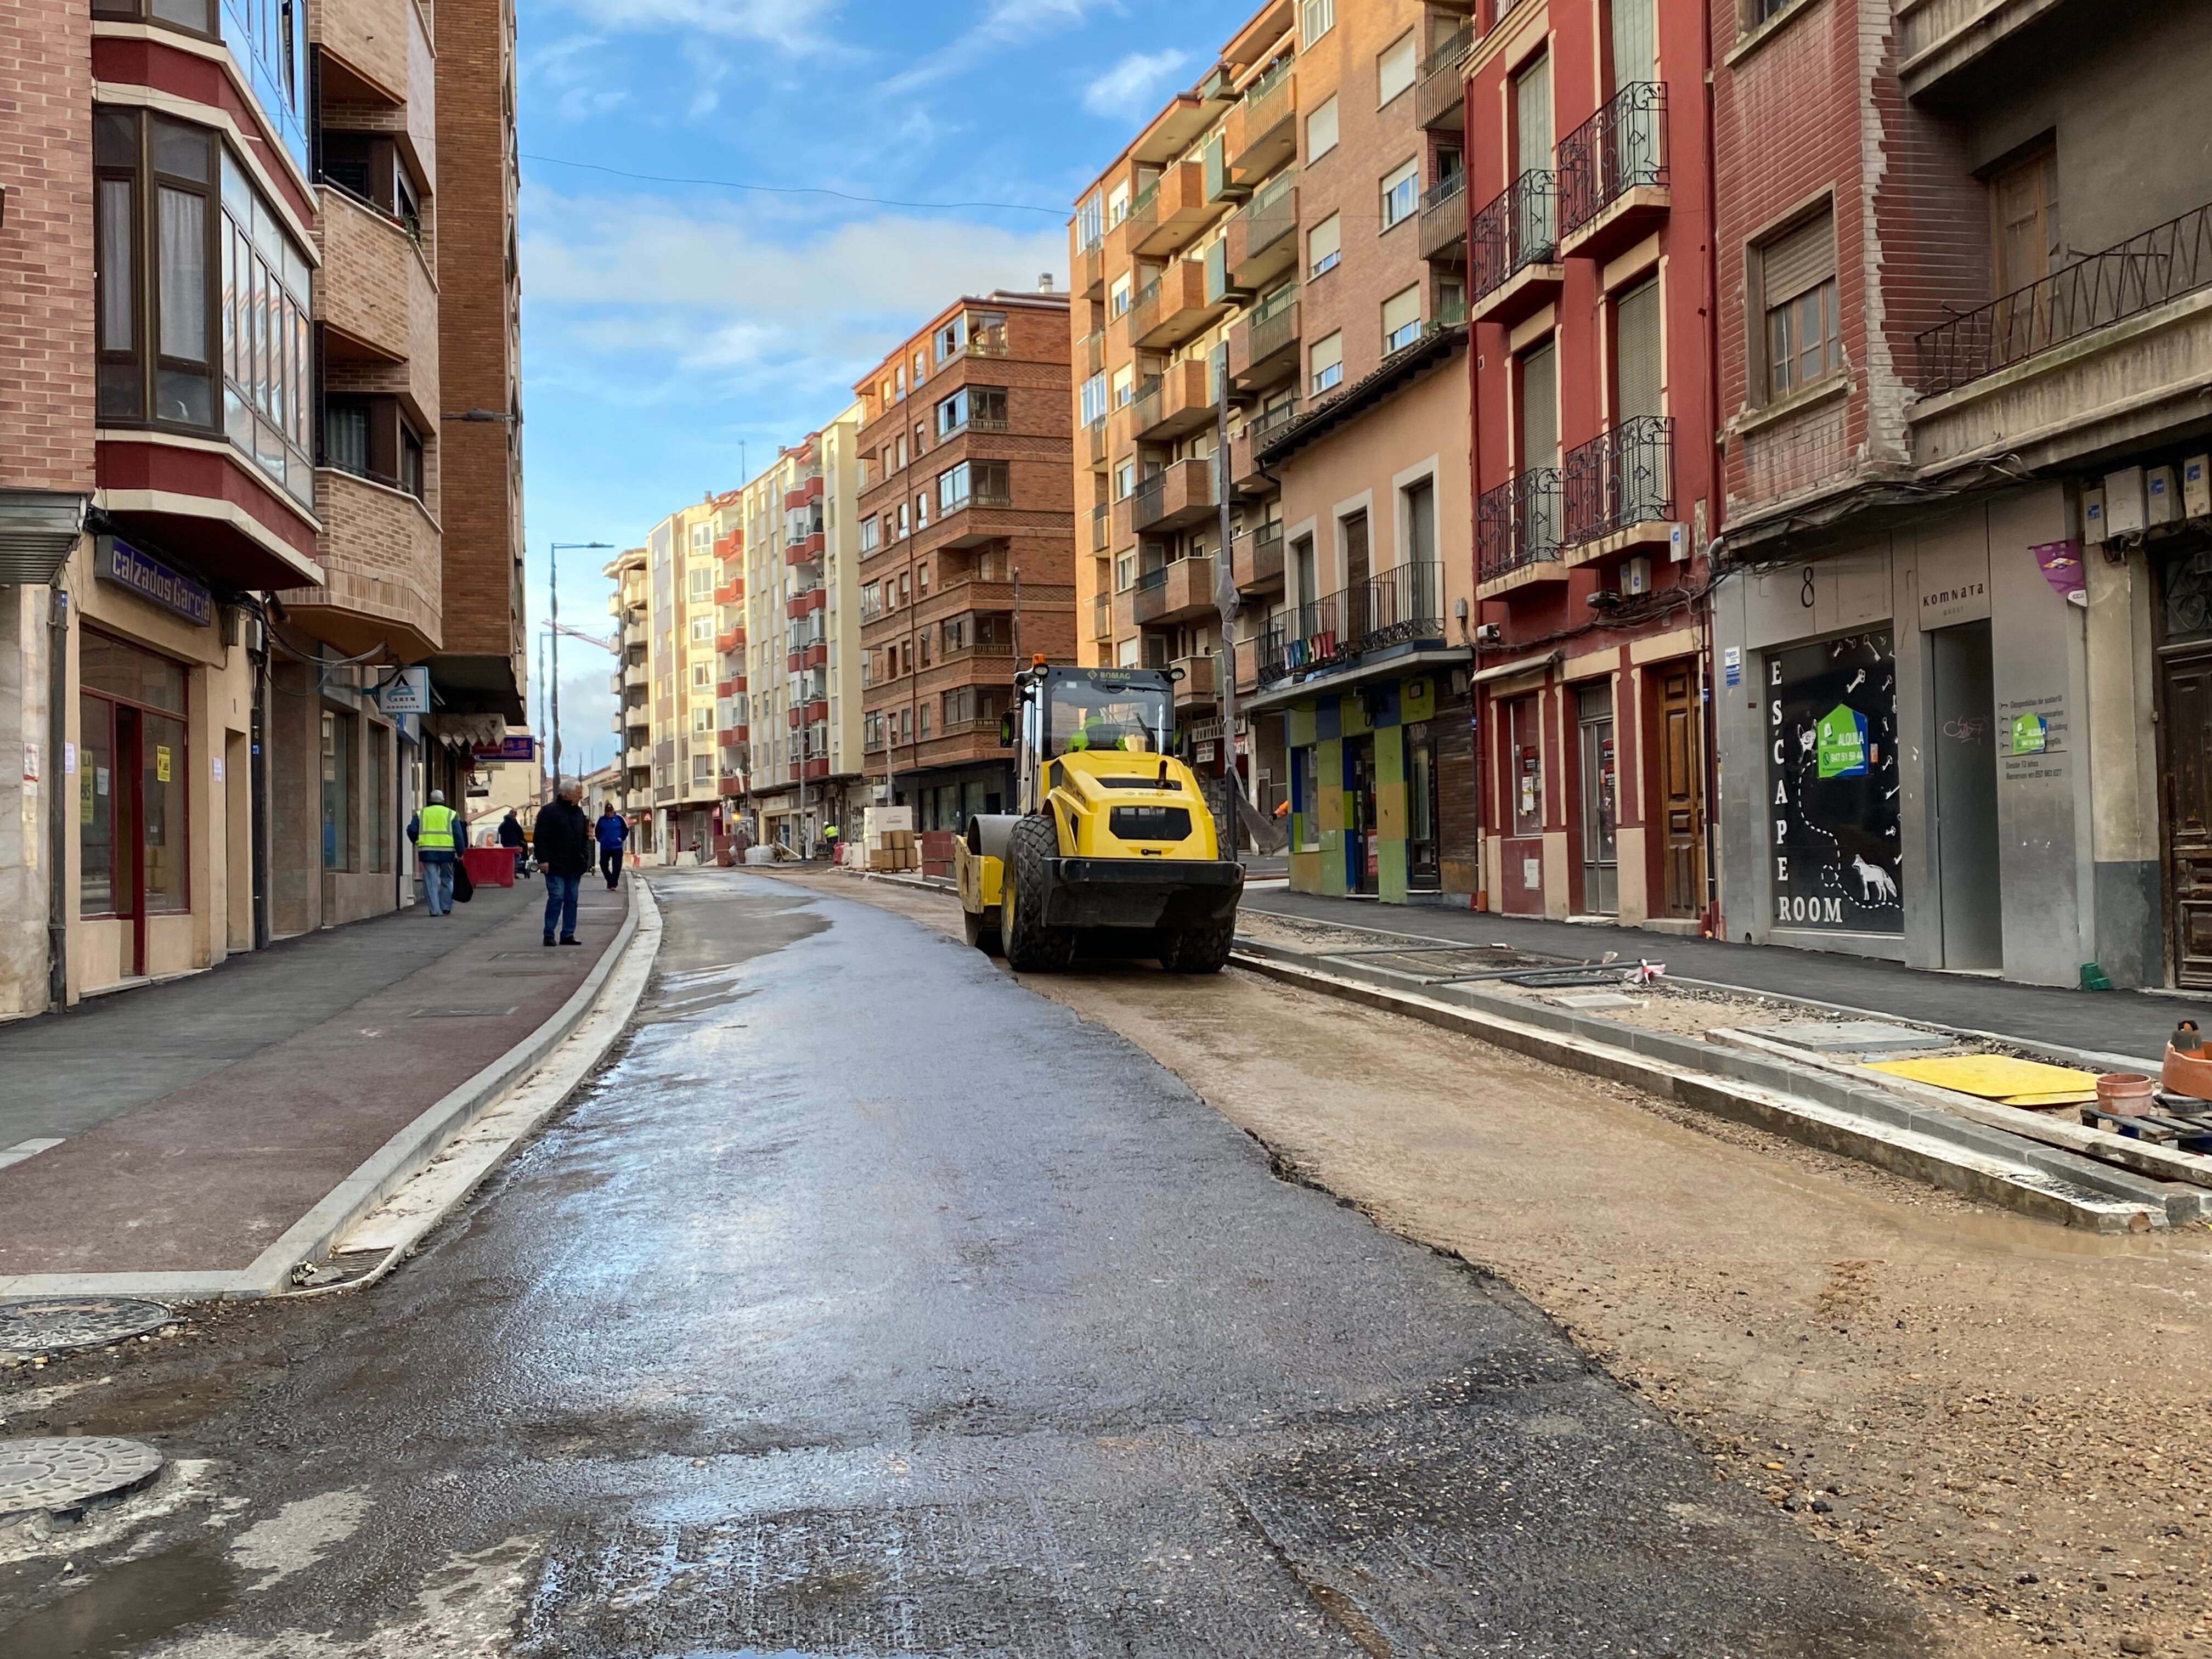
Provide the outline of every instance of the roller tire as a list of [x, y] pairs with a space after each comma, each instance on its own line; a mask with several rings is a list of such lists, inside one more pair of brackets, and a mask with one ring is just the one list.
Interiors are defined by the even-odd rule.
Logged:
[[1003, 954], [1000, 927], [982, 913], [969, 913], [963, 909], [963, 931], [968, 945], [994, 957]]
[[1235, 919], [1231, 918], [1196, 929], [1161, 934], [1159, 960], [1167, 971], [1183, 974], [1210, 974], [1220, 971], [1229, 963], [1235, 936]]
[[1022, 973], [1065, 970], [1073, 958], [1075, 939], [1073, 930], [1048, 927], [1043, 919], [1048, 887], [1047, 862], [1060, 853], [1055, 823], [1049, 815], [1031, 815], [1013, 825], [1008, 837], [1000, 935], [1005, 957], [1011, 967]]

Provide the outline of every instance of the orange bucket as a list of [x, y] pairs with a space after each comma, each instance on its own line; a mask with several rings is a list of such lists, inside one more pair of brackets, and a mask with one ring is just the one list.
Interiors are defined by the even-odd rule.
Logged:
[[2194, 1053], [2184, 1053], [2169, 1045], [2166, 1050], [2162, 1072], [2163, 1087], [2172, 1093], [2195, 1098], [2212, 1100], [2212, 1060], [2203, 1049]]
[[2157, 1085], [2152, 1078], [2142, 1073], [2109, 1073], [2099, 1077], [2096, 1086], [2099, 1105], [2104, 1111], [2121, 1115], [2139, 1115], [2152, 1106]]

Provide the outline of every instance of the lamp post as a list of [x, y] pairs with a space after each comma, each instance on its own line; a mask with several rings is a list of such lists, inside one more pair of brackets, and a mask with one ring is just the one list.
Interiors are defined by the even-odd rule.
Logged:
[[558, 676], [559, 635], [557, 553], [562, 550], [611, 549], [612, 544], [599, 541], [581, 543], [550, 543], [549, 556], [549, 577], [550, 617], [553, 631], [550, 642], [551, 665], [549, 677], [551, 702], [551, 727], [548, 738], [553, 770], [553, 796], [556, 800], [561, 793], [562, 756]]

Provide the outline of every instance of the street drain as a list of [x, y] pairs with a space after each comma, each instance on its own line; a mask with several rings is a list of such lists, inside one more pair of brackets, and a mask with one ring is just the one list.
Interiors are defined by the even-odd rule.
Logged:
[[0, 1442], [0, 1524], [39, 1514], [70, 1516], [93, 1503], [118, 1499], [152, 1482], [164, 1463], [160, 1451], [141, 1442], [104, 1437], [73, 1437]]
[[171, 1309], [155, 1302], [129, 1298], [49, 1297], [0, 1301], [0, 1361], [25, 1359], [103, 1346], [151, 1333], [178, 1322]]
[[518, 1012], [517, 1006], [501, 1007], [428, 1007], [416, 1009], [410, 1017], [416, 1018], [497, 1018], [513, 1015]]

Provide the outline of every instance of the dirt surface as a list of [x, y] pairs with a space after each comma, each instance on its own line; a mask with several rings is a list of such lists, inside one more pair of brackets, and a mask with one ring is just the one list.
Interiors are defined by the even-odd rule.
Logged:
[[[1716, 1478], [1748, 1485], [1836, 1547], [1881, 1565], [1936, 1618], [1953, 1652], [1969, 1657], [2050, 1652], [2212, 1655], [2212, 1230], [2110, 1240], [2041, 1224], [1419, 1024], [1243, 975], [1166, 981], [1148, 964], [1024, 981], [1138, 1043], [1273, 1151], [1285, 1171], [1352, 1200], [1380, 1224], [1497, 1272], [1558, 1320], [1583, 1348], [1688, 1429], [1711, 1456]], [[958, 910], [948, 897], [826, 875], [811, 880], [952, 933]]]

